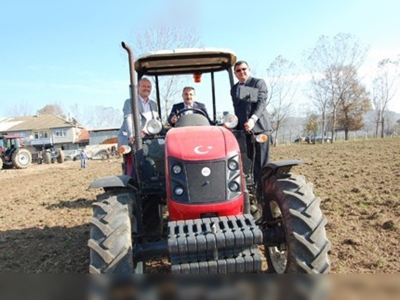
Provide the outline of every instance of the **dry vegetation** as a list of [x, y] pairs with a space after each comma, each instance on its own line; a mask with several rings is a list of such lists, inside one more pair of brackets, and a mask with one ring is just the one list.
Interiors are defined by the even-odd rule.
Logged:
[[[400, 273], [399, 247], [400, 185], [400, 138], [355, 141], [330, 144], [280, 146], [272, 149], [272, 160], [303, 159], [306, 163], [293, 169], [295, 173], [306, 175], [307, 179], [314, 183], [315, 193], [322, 198], [322, 209], [329, 221], [327, 232], [332, 244], [330, 256], [333, 273]], [[89, 251], [86, 245], [89, 235], [88, 221], [92, 212], [91, 205], [100, 190], [87, 190], [89, 185], [94, 179], [104, 176], [121, 174], [120, 160], [89, 161], [87, 169], [80, 170], [79, 161], [48, 165], [34, 165], [25, 170], [0, 170], [1, 193], [0, 220], [0, 273], [87, 273], [89, 262]]]

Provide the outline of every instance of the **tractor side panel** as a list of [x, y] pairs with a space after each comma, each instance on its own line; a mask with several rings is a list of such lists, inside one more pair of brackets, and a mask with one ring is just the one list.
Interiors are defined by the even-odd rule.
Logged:
[[140, 189], [142, 194], [146, 194], [165, 193], [165, 141], [163, 137], [155, 138], [143, 139], [143, 146], [142, 153], [137, 153], [137, 155], [142, 156], [135, 159], [138, 163], [139, 173], [138, 173]]

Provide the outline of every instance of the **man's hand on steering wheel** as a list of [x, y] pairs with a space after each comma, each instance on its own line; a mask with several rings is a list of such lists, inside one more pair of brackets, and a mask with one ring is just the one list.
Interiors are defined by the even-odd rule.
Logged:
[[181, 110], [180, 109], [177, 114], [172, 117], [171, 121], [174, 125], [177, 122], [181, 115], [188, 111], [192, 111], [203, 115], [203, 116], [207, 117], [204, 111], [201, 110], [196, 108], [185, 108]]
[[175, 116], [178, 118], [184, 113], [188, 111], [191, 111], [202, 114], [203, 116], [207, 117], [205, 113], [205, 112], [200, 109], [194, 108], [185, 108], [179, 111], [178, 112]]

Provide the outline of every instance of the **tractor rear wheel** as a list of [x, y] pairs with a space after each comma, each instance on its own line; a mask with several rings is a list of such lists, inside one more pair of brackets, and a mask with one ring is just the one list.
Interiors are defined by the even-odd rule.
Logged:
[[51, 155], [50, 152], [46, 151], [43, 155], [44, 162], [45, 164], [49, 164], [52, 163]]
[[12, 156], [12, 160], [13, 166], [14, 166], [18, 169], [25, 169], [31, 164], [32, 160], [32, 156], [30, 152], [26, 149], [21, 148], [14, 152]]
[[[320, 198], [316, 197], [313, 192], [313, 185], [306, 182], [305, 177], [291, 174], [285, 174], [265, 179], [264, 202], [263, 214], [264, 222], [270, 228], [276, 226], [283, 227], [285, 242], [277, 247], [265, 246], [265, 253], [268, 265], [268, 271], [271, 273], [314, 273], [324, 274], [330, 272], [330, 265], [328, 257], [328, 253], [331, 245], [326, 236], [325, 227], [327, 220], [323, 215], [320, 208]], [[271, 213], [269, 217], [266, 212], [269, 210]]]
[[65, 159], [64, 153], [60, 148], [57, 158], [58, 163], [63, 163]]
[[93, 216], [90, 220], [91, 227], [90, 238], [88, 245], [90, 249], [90, 273], [94, 274], [107, 273], [111, 273], [126, 274], [143, 272], [143, 262], [134, 262], [132, 258], [133, 250], [132, 235], [138, 234], [137, 230], [138, 224], [137, 225], [135, 198], [134, 193], [128, 190], [122, 189], [113, 189], [97, 197], [97, 201], [93, 205]]

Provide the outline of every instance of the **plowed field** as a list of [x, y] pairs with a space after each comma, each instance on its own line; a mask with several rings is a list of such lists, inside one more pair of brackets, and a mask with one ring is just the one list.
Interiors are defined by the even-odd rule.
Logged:
[[[314, 183], [314, 193], [322, 199], [321, 207], [328, 220], [327, 233], [332, 245], [330, 256], [333, 273], [400, 273], [399, 243], [400, 229], [400, 138], [388, 138], [311, 145], [307, 144], [293, 145], [283, 145], [272, 149], [272, 160], [301, 159], [307, 163], [293, 169], [294, 173], [306, 175], [307, 180]], [[79, 161], [69, 161], [61, 164], [41, 165], [33, 165], [24, 170], [0, 170], [1, 197], [0, 195], [0, 273], [88, 273], [89, 251], [87, 244], [90, 229], [88, 223], [92, 213], [91, 205], [102, 190], [88, 190], [89, 185], [94, 179], [104, 176], [121, 174], [121, 159], [112, 159], [100, 161], [90, 160], [86, 169], [81, 170]], [[162, 262], [154, 261], [153, 266], [162, 264]]]

